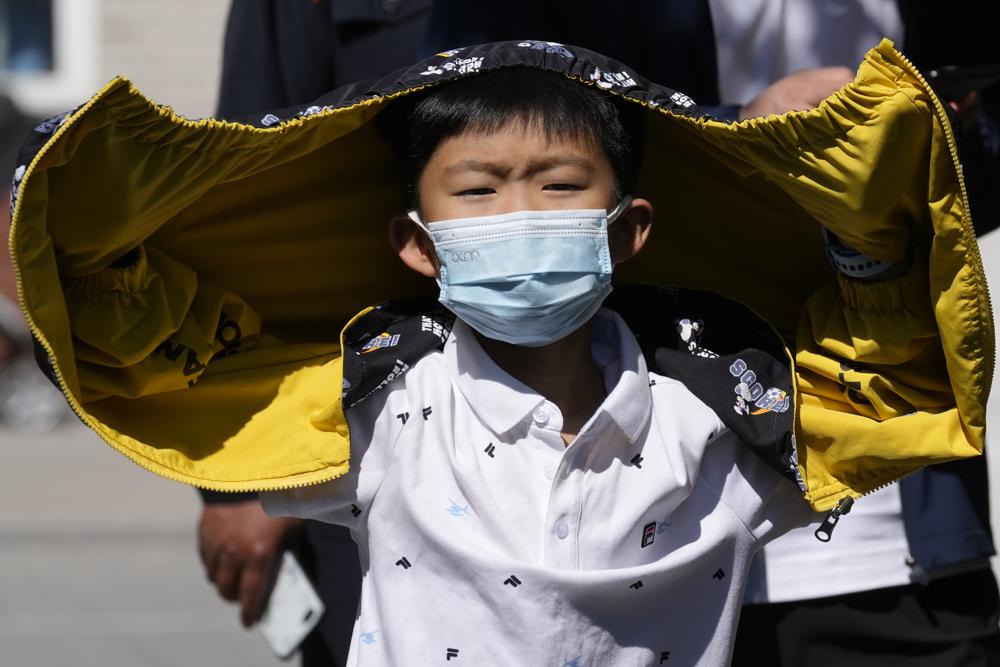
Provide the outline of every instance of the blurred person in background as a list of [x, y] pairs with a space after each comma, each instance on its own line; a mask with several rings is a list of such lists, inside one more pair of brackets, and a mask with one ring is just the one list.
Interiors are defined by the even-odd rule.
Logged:
[[[17, 296], [15, 276], [7, 252], [0, 259], [0, 369], [4, 367], [19, 351], [23, 351], [27, 332], [27, 328], [17, 306]], [[29, 133], [35, 124], [20, 111], [15, 104], [7, 95], [0, 93], [0, 173], [9, 178], [15, 175], [16, 156], [25, 135]], [[3, 188], [0, 197], [0, 232], [5, 240], [9, 233], [9, 189]]]
[[[221, 85], [217, 117], [232, 120], [246, 114], [306, 103], [345, 84], [366, 79], [375, 79], [414, 62], [424, 41], [431, 0], [382, 0], [376, 3], [347, 0], [233, 0], [225, 34]], [[360, 593], [361, 573], [357, 548], [346, 528], [318, 522], [269, 517], [263, 512], [255, 494], [200, 491], [204, 504], [198, 527], [199, 553], [207, 575], [224, 599], [240, 603], [240, 621], [247, 627], [258, 621], [266, 605], [284, 549], [293, 547], [327, 608], [320, 622], [301, 647], [302, 665], [330, 667], [346, 663]]]
[[[661, 2], [583, 0], [572, 4], [518, 0], [474, 3], [436, 0], [425, 54], [479, 42], [524, 38], [552, 40], [586, 47], [635, 65], [643, 75], [688, 94], [716, 119], [735, 120], [811, 108], [850, 80], [865, 51], [888, 35], [925, 75], [957, 65], [957, 75], [936, 88], [952, 110], [976, 231], [980, 235], [1000, 225], [1000, 89], [987, 77], [962, 83], [962, 68], [990, 65], [999, 60], [981, 6], [966, 0], [945, 4], [898, 0], [857, 0], [819, 3], [808, 0], [665, 0]], [[735, 651], [733, 665], [915, 665], [1000, 664], [1000, 601], [989, 561], [994, 552], [989, 516], [986, 458], [930, 467], [861, 499], [828, 545], [813, 536], [821, 519], [772, 543], [755, 559]]]
[[[37, 369], [32, 354], [31, 334], [17, 304], [16, 278], [7, 253], [0, 255], [0, 423], [23, 432], [38, 432], [52, 429], [70, 413], [60, 393], [52, 386]], [[16, 155], [24, 138], [38, 123], [24, 115], [7, 95], [0, 94], [0, 173], [19, 179], [21, 175], [15, 172]], [[9, 233], [9, 189], [3, 188], [0, 197], [0, 234], [5, 240]]]

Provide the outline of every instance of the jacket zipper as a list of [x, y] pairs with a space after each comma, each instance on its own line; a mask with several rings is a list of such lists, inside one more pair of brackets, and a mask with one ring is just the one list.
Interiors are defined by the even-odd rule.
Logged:
[[853, 497], [848, 495], [841, 498], [835, 507], [827, 513], [821, 525], [816, 529], [814, 534], [818, 540], [825, 543], [831, 540], [833, 531], [842, 516], [848, 514], [851, 510], [855, 501]]
[[[927, 81], [909, 59], [901, 53], [896, 52], [910, 74], [918, 80], [930, 94], [935, 113], [941, 123], [954, 167], [959, 175], [960, 195], [963, 206], [962, 225], [964, 233], [964, 240], [980, 276], [985, 278], [985, 272], [970, 215], [969, 201], [965, 184], [963, 168], [958, 153], [956, 141], [952, 127], [941, 101]], [[992, 303], [988, 285], [984, 278], [979, 285], [986, 301], [986, 308], [989, 313], [993, 312]], [[992, 381], [995, 371], [995, 355], [990, 358], [989, 377]]]
[[841, 497], [837, 505], [825, 515], [824, 520], [815, 532], [816, 538], [823, 542], [828, 542], [832, 537], [832, 532], [842, 516], [848, 514], [856, 501], [864, 497], [898, 483], [917, 472], [923, 468], [919, 468], [903, 475], [894, 480], [878, 486], [870, 490], [860, 494], [856, 497], [848, 495]]

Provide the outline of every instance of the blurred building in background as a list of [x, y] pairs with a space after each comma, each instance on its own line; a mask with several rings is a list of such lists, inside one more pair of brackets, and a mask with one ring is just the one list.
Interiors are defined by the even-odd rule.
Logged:
[[0, 0], [0, 94], [7, 94], [26, 115], [40, 117], [69, 109], [83, 102], [115, 75], [125, 75], [153, 100], [173, 107], [180, 114], [194, 118], [211, 115], [216, 103], [221, 57], [221, 42], [229, 0]]

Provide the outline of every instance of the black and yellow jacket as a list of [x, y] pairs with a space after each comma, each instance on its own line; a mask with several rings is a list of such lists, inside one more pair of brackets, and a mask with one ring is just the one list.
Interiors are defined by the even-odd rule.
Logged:
[[[648, 82], [626, 66], [585, 50], [540, 42], [509, 42], [445, 52], [379, 81], [347, 86], [306, 107], [262, 113], [243, 123], [185, 119], [147, 100], [125, 79], [115, 79], [80, 108], [38, 126], [21, 155], [12, 192], [11, 251], [25, 315], [65, 396], [79, 417], [113, 447], [145, 468], [168, 478], [220, 491], [270, 490], [317, 483], [343, 474], [351, 463], [347, 409], [405, 372], [406, 359], [358, 354], [371, 339], [396, 328], [420, 330], [404, 353], [415, 359], [441, 341], [415, 324], [447, 327], [448, 314], [430, 305], [400, 301], [372, 310], [383, 299], [428, 295], [428, 287], [410, 278], [385, 241], [387, 219], [405, 208], [390, 150], [372, 121], [393, 99], [502, 66], [541, 67], [620, 96], [644, 109], [645, 151], [635, 194], [652, 200], [659, 222], [643, 254], [619, 268], [617, 282], [682, 286], [685, 290], [622, 289], [618, 301], [651, 359], [715, 400], [721, 415], [781, 471], [799, 479], [815, 509], [828, 509], [929, 464], [976, 455], [983, 449], [985, 406], [994, 363], [990, 305], [951, 130], [944, 109], [918, 71], [886, 41], [868, 54], [854, 81], [812, 110], [729, 124], [703, 117], [687, 96]], [[906, 276], [868, 284], [838, 276], [824, 257], [823, 226], [861, 253], [885, 262], [911, 262]], [[733, 360], [751, 346], [773, 360], [765, 400]], [[692, 341], [677, 332], [682, 319], [713, 320], [714, 340]], [[750, 406], [742, 412], [736, 398], [749, 390]]]

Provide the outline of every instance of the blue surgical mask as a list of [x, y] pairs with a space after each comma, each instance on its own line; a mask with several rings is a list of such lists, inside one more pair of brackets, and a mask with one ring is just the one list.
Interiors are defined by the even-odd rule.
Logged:
[[517, 345], [539, 347], [560, 340], [583, 326], [596, 312], [611, 290], [612, 265], [606, 228], [630, 205], [631, 197], [625, 197], [610, 214], [603, 209], [526, 211], [490, 216], [444, 220], [425, 227], [415, 210], [409, 213], [410, 218], [428, 234], [436, 250], [440, 266], [440, 302], [485, 337]]

